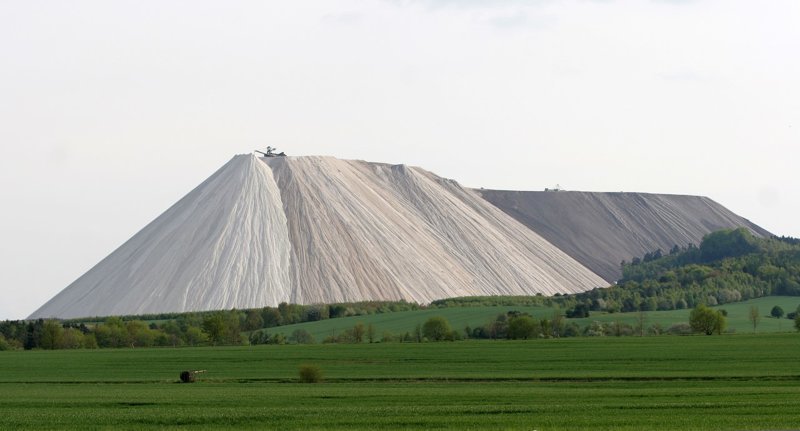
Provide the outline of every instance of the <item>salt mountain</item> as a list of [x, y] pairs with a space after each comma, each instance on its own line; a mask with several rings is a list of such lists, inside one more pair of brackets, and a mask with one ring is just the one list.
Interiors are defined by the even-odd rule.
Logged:
[[613, 282], [622, 277], [620, 262], [660, 249], [666, 252], [676, 245], [699, 244], [705, 234], [725, 228], [745, 227], [757, 236], [772, 236], [769, 232], [730, 211], [718, 203], [706, 197], [697, 196], [631, 193], [509, 191], [480, 190], [483, 197], [542, 236], [609, 282]]
[[36, 311], [31, 317], [74, 317], [274, 306], [281, 302], [300, 303], [338, 302], [386, 299], [425, 302], [440, 298], [470, 295], [510, 295], [578, 292], [607, 284], [601, 278], [472, 191], [418, 168], [340, 160], [328, 157], [288, 157], [262, 158], [240, 154], [127, 242]]
[[[529, 220], [535, 210], [500, 197], [505, 192], [477, 192], [418, 168], [312, 156], [261, 158], [250, 155], [238, 155], [141, 231], [32, 314], [30, 318], [47, 317], [64, 318], [275, 306], [281, 302], [302, 304], [401, 299], [423, 303], [442, 298], [475, 295], [516, 295], [574, 293], [609, 284], [589, 268], [593, 261], [577, 251], [586, 237], [601, 260], [629, 252], [607, 234], [614, 217], [605, 217], [586, 232], [555, 226], [549, 229]], [[644, 238], [638, 246], [683, 244], [688, 236], [696, 242], [714, 227], [740, 226], [741, 217], [706, 219], [707, 213], [678, 213], [675, 219], [658, 219], [644, 213], [644, 222], [667, 223], [670, 237]], [[563, 208], [554, 205], [549, 214], [536, 213], [536, 217], [558, 226]], [[595, 243], [598, 231], [611, 248], [606, 252]], [[495, 200], [485, 194], [496, 193]]]

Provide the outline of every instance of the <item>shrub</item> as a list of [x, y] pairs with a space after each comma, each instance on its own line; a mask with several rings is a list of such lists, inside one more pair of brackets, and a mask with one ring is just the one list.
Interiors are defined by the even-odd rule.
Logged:
[[634, 333], [634, 329], [631, 325], [621, 322], [617, 320], [610, 324], [610, 328], [611, 332], [609, 335], [613, 335], [618, 337], [621, 336], [632, 336]]
[[318, 383], [322, 381], [322, 373], [320, 368], [316, 366], [312, 365], [302, 365], [299, 369], [299, 378], [302, 383]]
[[0, 351], [10, 350], [11, 348], [11, 346], [6, 340], [2, 334], [0, 334]]
[[589, 317], [590, 313], [590, 306], [583, 303], [579, 303], [574, 308], [566, 310], [566, 318], [585, 318]]
[[[261, 330], [252, 332], [249, 338], [250, 345], [265, 344], [277, 344], [279, 345], [286, 344], [286, 337], [281, 333], [276, 333], [271, 335], [265, 331]], [[313, 344], [313, 336], [311, 341]]]
[[281, 345], [286, 344], [287, 340], [285, 336], [281, 333], [275, 333], [267, 340], [267, 344], [272, 344]]
[[691, 326], [687, 323], [677, 323], [672, 325], [667, 329], [667, 333], [674, 335], [687, 335], [692, 334], [692, 330]]
[[605, 336], [607, 331], [606, 332], [606, 327], [603, 322], [597, 321], [593, 321], [585, 328], [584, 333], [587, 336], [593, 337], [594, 336]]
[[709, 308], [702, 304], [699, 304], [690, 314], [690, 326], [694, 332], [710, 335], [715, 332], [719, 334], [726, 328], [726, 320], [724, 315], [720, 312]]
[[563, 336], [566, 337], [577, 337], [581, 335], [581, 326], [574, 322], [571, 322], [564, 326]]
[[510, 320], [508, 330], [507, 337], [510, 339], [530, 339], [536, 337], [539, 327], [538, 322], [529, 316], [518, 316], [520, 317], [515, 317]]
[[664, 333], [664, 329], [660, 323], [654, 323], [649, 327], [648, 332], [651, 335], [660, 335]]
[[444, 341], [452, 331], [450, 324], [444, 317], [432, 317], [427, 320], [422, 327], [422, 334], [428, 339], [432, 341]]
[[307, 331], [303, 329], [297, 329], [293, 331], [289, 338], [290, 341], [299, 344], [314, 344], [315, 342], [314, 337]]

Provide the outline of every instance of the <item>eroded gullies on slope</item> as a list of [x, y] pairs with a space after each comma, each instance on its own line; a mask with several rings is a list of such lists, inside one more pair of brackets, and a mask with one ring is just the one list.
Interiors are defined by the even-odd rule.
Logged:
[[69, 317], [255, 307], [290, 300], [289, 254], [290, 248], [285, 217], [279, 193], [270, 169], [249, 154], [235, 157], [209, 178], [34, 313], [32, 317]]
[[704, 235], [716, 230], [727, 228], [746, 227], [759, 236], [771, 236], [769, 232], [741, 217], [707, 197], [695, 196], [640, 193], [612, 193], [565, 191], [551, 192], [479, 190], [480, 194], [491, 203], [536, 232], [611, 283], [621, 277], [620, 262], [644, 255], [659, 248], [666, 252], [675, 245], [699, 244]]
[[[607, 284], [603, 279], [553, 244], [568, 250], [590, 244], [590, 257], [611, 255], [625, 244], [602, 239], [619, 224], [636, 235], [632, 242], [667, 236], [668, 229], [702, 231], [688, 214], [659, 203], [599, 204], [604, 214], [578, 223], [596, 225], [585, 238], [569, 237], [571, 218], [537, 213], [518, 198], [517, 211], [528, 215], [516, 219], [471, 190], [419, 168], [322, 157], [285, 157], [263, 158], [240, 154], [32, 315], [32, 317], [73, 317], [273, 306], [281, 302], [308, 303], [404, 299], [420, 303], [453, 296], [547, 294], [578, 292]], [[574, 212], [593, 212], [596, 206], [576, 204]], [[549, 224], [549, 231], [529, 220]], [[633, 229], [653, 223], [669, 225]]]

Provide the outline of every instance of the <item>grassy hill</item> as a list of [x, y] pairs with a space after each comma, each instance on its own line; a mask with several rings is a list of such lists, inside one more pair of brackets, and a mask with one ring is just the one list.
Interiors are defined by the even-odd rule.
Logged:
[[453, 328], [462, 329], [468, 326], [474, 327], [482, 325], [499, 314], [503, 314], [511, 310], [526, 312], [540, 318], [550, 317], [553, 312], [553, 308], [542, 306], [515, 307], [511, 306], [485, 306], [481, 307], [459, 307], [435, 309], [427, 309], [380, 314], [355, 316], [282, 326], [266, 329], [270, 333], [281, 333], [287, 336], [299, 328], [308, 331], [318, 343], [328, 336], [337, 334], [359, 323], [366, 325], [373, 324], [379, 339], [386, 330], [396, 335], [414, 331], [416, 325], [424, 323], [429, 317], [440, 316], [445, 317], [450, 323]]
[[[458, 307], [421, 310], [348, 317], [289, 325], [267, 329], [267, 333], [281, 333], [288, 337], [294, 331], [298, 329], [307, 330], [318, 343], [328, 336], [337, 334], [359, 323], [374, 325], [378, 340], [386, 330], [394, 334], [413, 333], [415, 326], [434, 316], [441, 316], [446, 318], [454, 329], [462, 330], [467, 326], [474, 328], [485, 324], [498, 315], [513, 311], [526, 312], [537, 318], [552, 318], [555, 308], [543, 306], [484, 306], [482, 307]], [[728, 313], [728, 328], [729, 332], [744, 333], [752, 332], [752, 325], [748, 318], [750, 306], [756, 305], [762, 317], [756, 332], [794, 331], [793, 320], [768, 317], [773, 306], [780, 305], [787, 313], [795, 310], [800, 304], [800, 297], [780, 296], [771, 296], [713, 307], [715, 309], [725, 309]], [[677, 323], [688, 322], [690, 310], [643, 311], [648, 326], [657, 323], [666, 328]], [[592, 313], [589, 318], [567, 319], [567, 322], [576, 322], [583, 328], [595, 321], [624, 323], [634, 326], [637, 322], [638, 312], [628, 313]]]
[[[794, 331], [794, 321], [785, 318], [777, 319], [769, 317], [771, 309], [778, 304], [786, 313], [795, 311], [800, 303], [800, 297], [784, 296], [769, 296], [746, 301], [715, 306], [710, 308], [719, 310], [723, 309], [727, 311], [728, 332], [748, 333], [753, 331], [752, 324], [748, 317], [750, 308], [753, 304], [758, 307], [761, 320], [757, 327], [757, 332], [771, 332]], [[667, 311], [654, 311], [644, 312], [648, 324], [659, 323], [665, 328], [673, 324], [684, 322], [688, 322], [690, 310], [671, 310]], [[594, 320], [606, 322], [618, 321], [633, 325], [638, 317], [638, 313], [598, 313], [584, 319], [570, 319], [584, 324]]]

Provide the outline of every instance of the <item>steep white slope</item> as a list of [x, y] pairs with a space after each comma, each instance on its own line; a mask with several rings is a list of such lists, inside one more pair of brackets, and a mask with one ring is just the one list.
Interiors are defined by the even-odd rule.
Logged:
[[602, 279], [534, 233], [481, 198], [474, 192], [420, 169], [337, 159], [328, 157], [286, 157], [266, 160], [272, 168], [282, 194], [292, 245], [292, 301], [300, 303], [350, 301], [377, 299], [403, 299], [421, 302], [455, 296], [578, 292], [606, 284]]
[[239, 154], [204, 182], [89, 271], [36, 311], [31, 317], [74, 317], [257, 307], [290, 300], [289, 256], [291, 248], [280, 193], [269, 168], [254, 156]]

